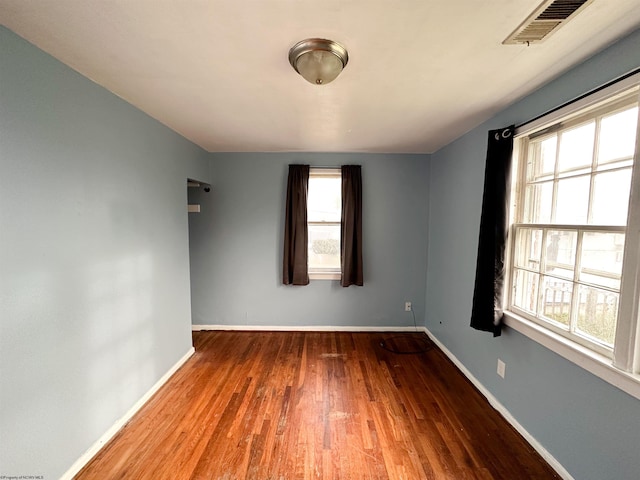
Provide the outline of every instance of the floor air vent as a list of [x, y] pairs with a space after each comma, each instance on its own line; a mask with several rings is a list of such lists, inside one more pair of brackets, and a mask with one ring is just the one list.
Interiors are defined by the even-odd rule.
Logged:
[[529, 44], [538, 43], [549, 37], [549, 35], [572, 18], [593, 0], [546, 0], [510, 35], [504, 40], [503, 44]]

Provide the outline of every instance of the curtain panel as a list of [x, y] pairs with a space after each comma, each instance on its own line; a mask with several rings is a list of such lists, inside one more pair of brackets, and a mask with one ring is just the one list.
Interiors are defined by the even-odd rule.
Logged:
[[476, 272], [471, 321], [472, 328], [493, 333], [494, 337], [501, 334], [503, 314], [503, 300], [505, 273], [505, 256], [508, 232], [508, 210], [510, 190], [510, 177], [515, 126], [489, 131], [484, 183], [484, 188], [480, 226]]
[[309, 285], [308, 264], [308, 240], [307, 217], [307, 206], [309, 175], [309, 165], [289, 165], [286, 202], [284, 238], [283, 271], [283, 285]]
[[341, 167], [342, 185], [342, 207], [341, 230], [341, 267], [342, 271], [341, 284], [344, 288], [352, 285], [363, 286], [362, 241], [362, 186], [361, 165], [345, 165]]

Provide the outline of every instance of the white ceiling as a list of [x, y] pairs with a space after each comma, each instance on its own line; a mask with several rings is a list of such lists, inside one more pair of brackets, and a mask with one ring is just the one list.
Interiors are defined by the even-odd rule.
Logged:
[[[640, 26], [640, 0], [596, 0], [544, 43], [530, 46], [505, 46], [500, 43], [540, 4], [542, 0], [293, 0], [0, 0], [0, 23], [207, 150], [212, 152], [255, 151], [372, 152], [431, 153], [485, 120], [509, 104]], [[320, 86], [309, 84], [289, 66], [288, 48], [307, 37], [324, 37], [340, 42], [349, 50], [350, 61], [341, 75], [331, 84]]]

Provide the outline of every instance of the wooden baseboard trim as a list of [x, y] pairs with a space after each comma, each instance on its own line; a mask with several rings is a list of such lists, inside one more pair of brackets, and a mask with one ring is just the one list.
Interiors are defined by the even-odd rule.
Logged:
[[196, 351], [192, 346], [183, 357], [179, 360], [116, 422], [79, 458], [74, 463], [60, 478], [60, 480], [71, 480], [100, 450], [140, 409], [169, 379]]
[[548, 463], [564, 480], [575, 480], [557, 459], [554, 458], [515, 418], [498, 400], [457, 358], [453, 353], [449, 350], [425, 327], [425, 332], [429, 337], [485, 397], [492, 407], [500, 413]]
[[408, 326], [323, 326], [278, 326], [256, 325], [192, 325], [192, 331], [213, 331], [217, 330], [224, 331], [282, 331], [321, 332], [415, 332], [417, 331], [426, 333], [426, 328], [422, 326], [415, 327], [414, 325]]

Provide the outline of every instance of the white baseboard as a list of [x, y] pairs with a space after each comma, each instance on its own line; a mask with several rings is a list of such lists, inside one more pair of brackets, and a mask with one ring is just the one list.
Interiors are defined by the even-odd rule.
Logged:
[[140, 409], [169, 379], [196, 351], [192, 346], [189, 351], [164, 374], [135, 404], [100, 437], [60, 478], [60, 480], [71, 480], [100, 450]]
[[458, 359], [455, 355], [444, 346], [426, 327], [425, 331], [429, 337], [486, 398], [490, 405], [502, 415], [524, 438], [547, 462], [564, 480], [574, 480], [567, 470], [529, 433], [497, 399]]
[[230, 331], [287, 331], [332, 332], [410, 332], [426, 332], [425, 327], [421, 326], [416, 327], [412, 325], [410, 326], [302, 326], [298, 325], [286, 326], [246, 325], [192, 325], [192, 331], [207, 331], [211, 330]]

